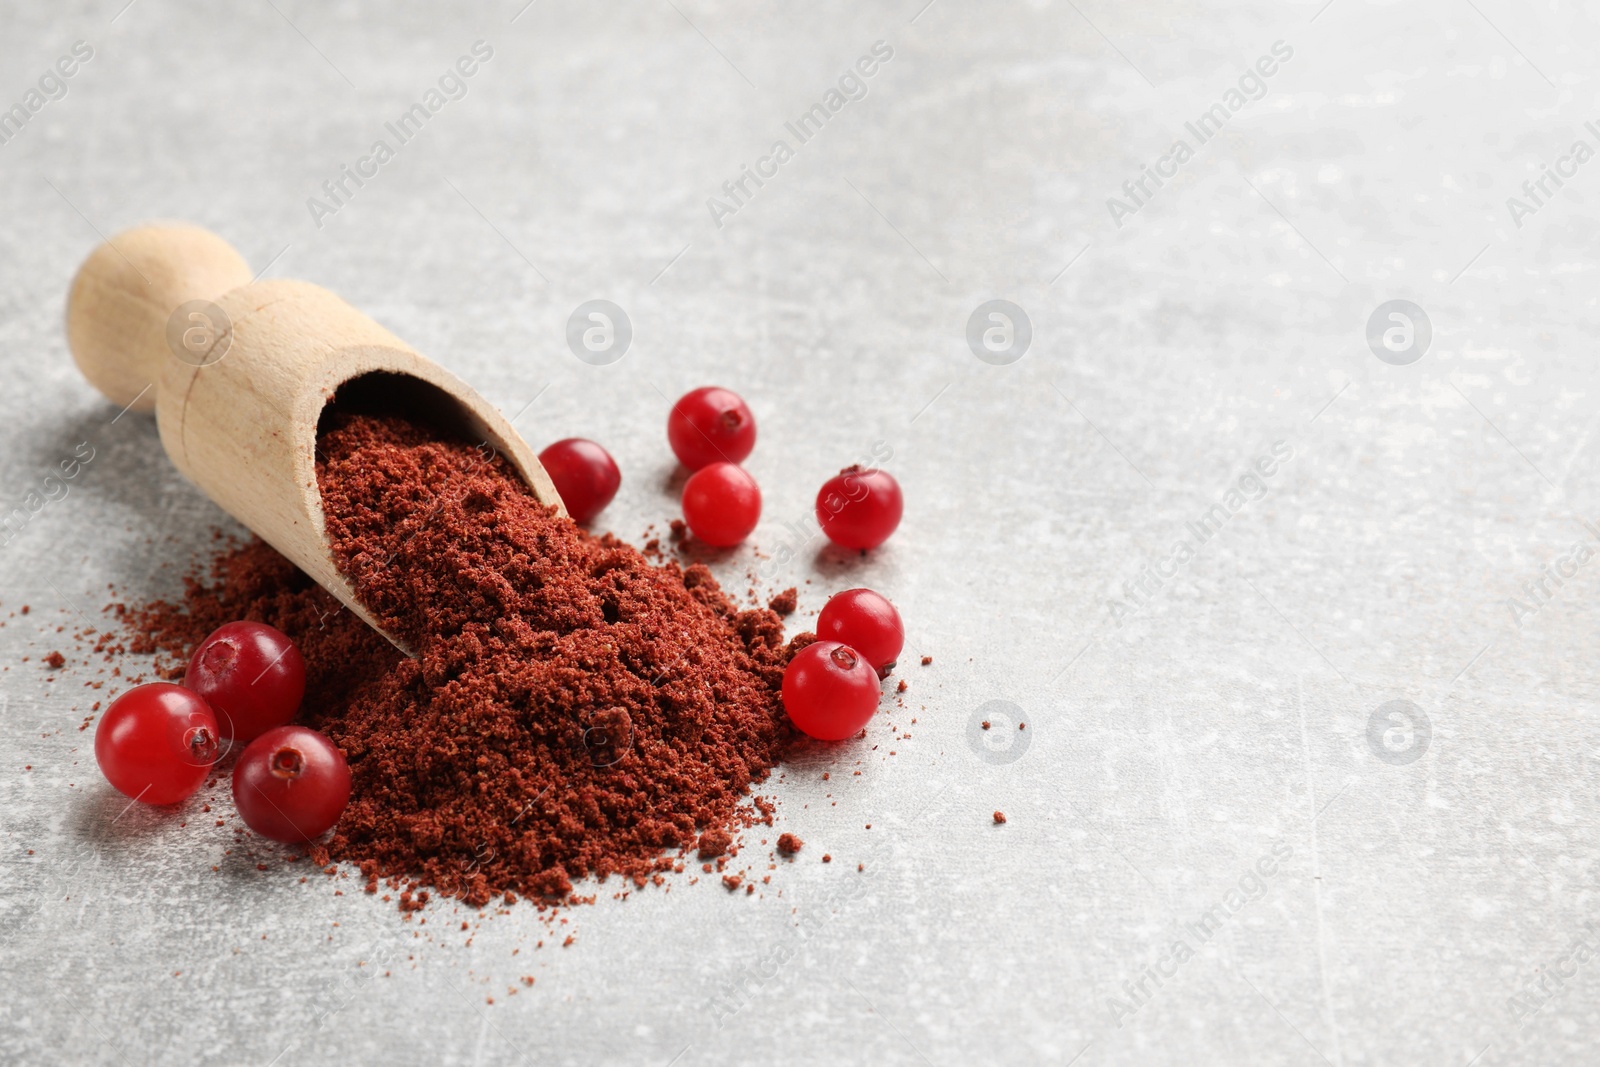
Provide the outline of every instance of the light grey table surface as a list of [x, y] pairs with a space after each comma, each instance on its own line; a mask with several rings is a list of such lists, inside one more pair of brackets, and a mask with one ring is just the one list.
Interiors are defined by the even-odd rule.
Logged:
[[[95, 459], [0, 550], [0, 1062], [131, 1064], [1319, 1064], [1591, 1064], [1600, 1059], [1596, 652], [1596, 373], [1600, 25], [1584, 5], [1496, 0], [1215, 4], [1076, 2], [739, 5], [686, 0], [421, 5], [9, 1], [0, 6], [0, 106], [43, 104], [0, 149], [0, 512], [9, 513], [84, 441]], [[476, 385], [535, 444], [579, 433], [612, 447], [626, 480], [600, 525], [632, 540], [677, 514], [663, 424], [669, 397], [708, 381], [737, 388], [757, 411], [764, 523], [719, 571], [736, 591], [802, 584], [802, 627], [831, 590], [868, 583], [894, 598], [908, 623], [907, 708], [882, 716], [866, 741], [807, 755], [772, 783], [780, 823], [810, 844], [754, 898], [705, 882], [570, 910], [566, 949], [526, 903], [483, 920], [437, 901], [420, 927], [383, 902], [239, 850], [209, 816], [131, 809], [99, 779], [84, 719], [100, 667], [55, 629], [96, 618], [113, 582], [129, 600], [172, 594], [226, 517], [172, 471], [149, 418], [119, 414], [80, 379], [65, 350], [61, 309], [72, 271], [102, 237], [151, 218], [187, 218], [223, 233], [259, 269], [326, 285]], [[909, 503], [898, 535], [865, 563], [820, 553], [809, 503], [822, 479], [882, 441]], [[315, 221], [308, 204], [481, 39], [494, 54], [337, 212]], [[624, 308], [634, 339], [618, 362], [591, 366], [567, 349], [568, 315], [596, 297]], [[1032, 343], [980, 360], [965, 338], [970, 315], [995, 298], [1022, 308]], [[1367, 343], [1368, 318], [1392, 300], [1412, 301], [1432, 326], [1404, 354]], [[787, 130], [881, 41], [891, 53], [813, 137]], [[782, 139], [793, 155], [736, 203], [722, 190]], [[94, 51], [61, 86], [45, 77], [78, 40]], [[1203, 143], [1186, 126], [1218, 103], [1220, 132]], [[1023, 717], [1027, 731], [977, 731], [983, 715]], [[39, 657], [59, 647], [70, 661], [52, 682]], [[1147, 165], [1174, 176], [1128, 195]]]

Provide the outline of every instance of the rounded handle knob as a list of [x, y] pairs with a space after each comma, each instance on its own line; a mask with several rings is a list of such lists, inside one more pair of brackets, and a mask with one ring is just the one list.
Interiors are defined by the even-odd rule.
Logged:
[[168, 339], [169, 320], [181, 305], [194, 300], [212, 300], [253, 280], [248, 264], [233, 247], [212, 232], [189, 224], [147, 225], [123, 232], [97, 247], [81, 266], [72, 284], [67, 305], [67, 332], [70, 351], [83, 376], [113, 403], [139, 411], [155, 410], [156, 389], [165, 362], [178, 358]]

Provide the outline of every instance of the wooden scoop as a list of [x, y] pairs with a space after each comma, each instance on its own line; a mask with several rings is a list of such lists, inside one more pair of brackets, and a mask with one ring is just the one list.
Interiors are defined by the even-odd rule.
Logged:
[[565, 512], [556, 490], [535, 454], [500, 413], [469, 387], [326, 289], [293, 279], [255, 282], [240, 253], [210, 231], [187, 225], [156, 225], [132, 229], [97, 247], [75, 275], [66, 307], [70, 352], [84, 376], [112, 402], [137, 411], [155, 411], [162, 445], [177, 468], [217, 504], [298, 566], [347, 607], [409, 654], [405, 645], [376, 622], [339, 571], [330, 550], [313, 462], [319, 419], [333, 396], [358, 396], [364, 410], [388, 410], [417, 417], [495, 449], [512, 463], [538, 500]]

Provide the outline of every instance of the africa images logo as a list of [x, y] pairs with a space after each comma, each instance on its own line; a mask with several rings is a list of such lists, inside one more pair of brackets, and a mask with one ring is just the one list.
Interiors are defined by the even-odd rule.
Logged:
[[1431, 345], [1433, 332], [1431, 321], [1426, 313], [1420, 306], [1409, 300], [1395, 299], [1379, 305], [1370, 315], [1366, 325], [1365, 335], [1369, 348], [1378, 359], [1393, 366], [1407, 366], [1421, 359]]
[[706, 205], [716, 228], [721, 229], [726, 219], [748, 205], [765, 183], [779, 176], [780, 168], [796, 156], [797, 149], [819, 135], [825, 126], [850, 103], [864, 99], [869, 93], [869, 80], [894, 57], [894, 48], [882, 39], [871, 45], [870, 53], [859, 56], [852, 68], [845, 70], [821, 98], [792, 121], [785, 122], [785, 129], [794, 139], [794, 145], [781, 138], [775, 140], [767, 152], [756, 160], [754, 166], [742, 163], [739, 175], [723, 183], [721, 190], [723, 197], [713, 196], [707, 198]]
[[383, 127], [394, 143], [383, 137], [374, 140], [367, 154], [358, 158], [354, 165], [340, 164], [337, 174], [321, 184], [326, 200], [315, 196], [307, 198], [307, 207], [312, 221], [319, 230], [323, 228], [325, 218], [339, 213], [365, 184], [380, 173], [380, 169], [396, 158], [398, 151], [416, 137], [427, 123], [449, 103], [464, 98], [469, 92], [469, 81], [494, 55], [494, 49], [486, 41], [478, 40], [470, 47], [471, 55], [463, 55], [437, 79], [437, 87], [431, 87], [394, 121], [385, 123]]
[[[1565, 153], [1555, 159], [1553, 163], [1541, 163], [1539, 176], [1522, 182], [1520, 192], [1524, 195], [1508, 197], [1506, 201], [1507, 210], [1516, 228], [1520, 230], [1528, 219], [1538, 214], [1567, 182], [1577, 177], [1580, 168], [1596, 156], [1596, 150], [1588, 141], [1581, 138], [1574, 141]], [[1592, 119], [1585, 122], [1583, 129], [1600, 144], [1600, 126]]]
[[1176, 177], [1182, 167], [1195, 157], [1197, 149], [1218, 136], [1233, 116], [1268, 94], [1268, 82], [1294, 54], [1293, 48], [1281, 39], [1271, 44], [1270, 55], [1262, 55], [1238, 77], [1236, 86], [1225, 90], [1220, 100], [1183, 125], [1194, 140], [1194, 145], [1182, 137], [1175, 140], [1168, 152], [1157, 159], [1154, 166], [1143, 165], [1139, 175], [1122, 183], [1122, 191], [1126, 199], [1112, 196], [1107, 199], [1107, 207], [1112, 220], [1120, 230], [1125, 218], [1135, 214], [1150, 201], [1166, 181]]
[[1169, 553], [1153, 562], [1147, 562], [1136, 578], [1123, 582], [1124, 599], [1113, 597], [1107, 601], [1110, 618], [1119, 629], [1132, 617], [1153, 601], [1167, 583], [1176, 577], [1198, 554], [1201, 549], [1216, 536], [1237, 516], [1269, 493], [1273, 479], [1295, 454], [1293, 447], [1282, 440], [1274, 441], [1268, 454], [1258, 455], [1249, 468], [1203, 512], [1185, 524], [1184, 537], [1174, 541]]

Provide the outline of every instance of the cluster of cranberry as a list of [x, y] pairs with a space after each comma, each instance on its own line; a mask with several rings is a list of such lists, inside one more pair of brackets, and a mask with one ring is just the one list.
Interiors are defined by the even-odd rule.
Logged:
[[870, 589], [858, 588], [839, 593], [830, 598], [817, 619], [817, 641], [799, 650], [786, 668], [782, 684], [782, 700], [792, 724], [813, 738], [830, 741], [847, 739], [855, 734], [869, 722], [878, 705], [881, 681], [894, 668], [905, 639], [900, 614], [887, 599]]
[[228, 743], [244, 747], [232, 772], [232, 790], [239, 815], [252, 830], [277, 842], [296, 843], [318, 838], [336, 822], [348, 800], [352, 781], [344, 757], [322, 733], [291, 724], [305, 691], [305, 667], [301, 654], [287, 636], [268, 625], [238, 621], [221, 626], [196, 648], [181, 684], [147, 683], [122, 693], [109, 706], [96, 728], [95, 755], [103, 774], [114, 787], [136, 801], [156, 805], [174, 804], [195, 793]]
[[[818, 618], [816, 642], [799, 651], [786, 670], [781, 693], [791, 722], [808, 735], [825, 741], [849, 738], [868, 723], [878, 704], [881, 680], [893, 667], [905, 641], [900, 615], [888, 600], [869, 589], [853, 589], [832, 596]], [[710, 546], [733, 546], [743, 541], [757, 525], [761, 510], [761, 492], [753, 477], [739, 465], [755, 449], [756, 419], [742, 398], [728, 389], [708, 385], [687, 393], [672, 406], [667, 425], [668, 440], [680, 463], [693, 472], [682, 488], [683, 519], [696, 538]], [[899, 525], [904, 501], [897, 481], [885, 471], [849, 468], [826, 481], [817, 494], [816, 515], [826, 537], [842, 547], [866, 551], [883, 543]], [[585, 524], [612, 500], [622, 477], [609, 452], [593, 441], [571, 437], [549, 446], [539, 456], [574, 520]]]
[[[697, 539], [713, 547], [738, 545], [753, 531], [760, 517], [762, 497], [755, 479], [739, 465], [754, 451], [757, 426], [752, 412], [739, 395], [718, 386], [705, 386], [685, 394], [672, 406], [667, 425], [668, 440], [677, 459], [692, 473], [684, 485], [681, 502], [685, 523]], [[818, 492], [815, 511], [825, 536], [843, 548], [866, 550], [882, 544], [897, 528], [903, 512], [903, 497], [897, 481], [885, 471], [852, 467], [827, 480]], [[602, 446], [588, 439], [568, 438], [548, 446], [539, 457], [574, 521], [586, 524], [611, 501], [620, 485], [621, 474], [614, 460]]]

